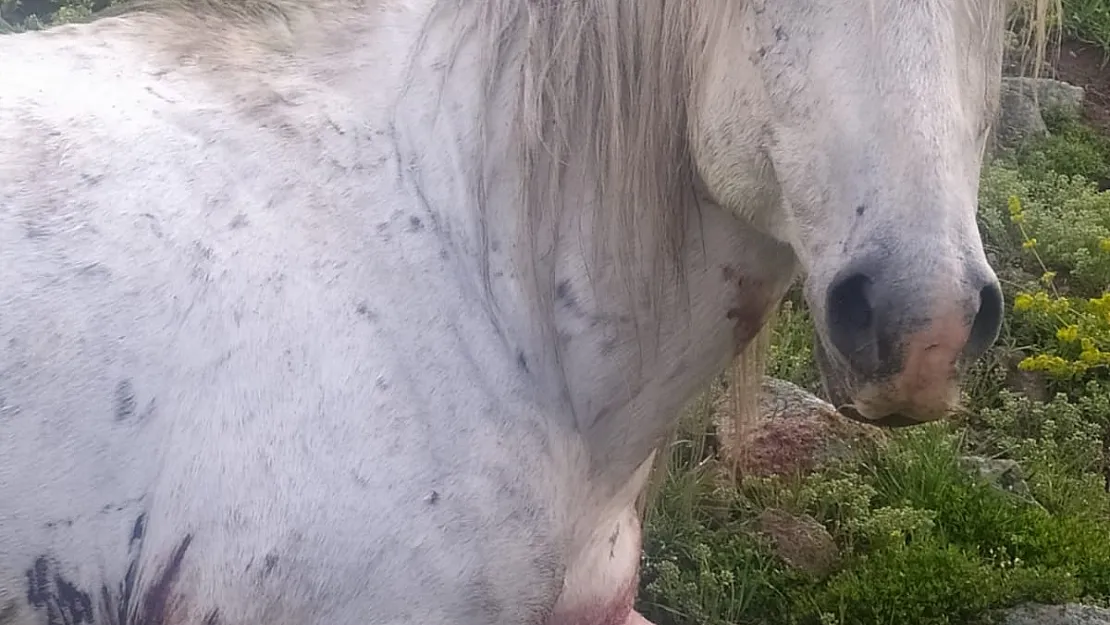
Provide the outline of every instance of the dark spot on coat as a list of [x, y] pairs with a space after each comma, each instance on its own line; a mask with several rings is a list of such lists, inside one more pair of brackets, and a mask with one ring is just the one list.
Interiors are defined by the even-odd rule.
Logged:
[[121, 586], [121, 590], [118, 613], [120, 625], [127, 625], [136, 586], [138, 570], [137, 553], [130, 563]]
[[164, 237], [164, 232], [156, 216], [150, 213], [142, 213], [141, 215], [146, 221], [151, 232], [155, 237], [160, 239]]
[[202, 625], [218, 625], [219, 621], [219, 609], [213, 609], [207, 613], [203, 621]]
[[15, 600], [10, 600], [5, 604], [3, 608], [0, 608], [0, 625], [6, 625], [12, 622], [16, 615], [17, 607]]
[[137, 403], [133, 383], [128, 379], [124, 379], [117, 384], [114, 395], [115, 403], [115, 420], [122, 421], [135, 416]]
[[615, 549], [620, 533], [620, 526], [621, 525], [617, 524], [612, 534], [609, 538], [610, 550], [610, 559], [615, 559]]
[[618, 344], [616, 339], [611, 337], [603, 339], [600, 349], [600, 353], [604, 356], [611, 356], [616, 351]]
[[434, 505], [438, 503], [440, 499], [440, 495], [437, 491], [433, 490], [429, 494], [424, 500], [430, 505]]
[[866, 205], [861, 204], [856, 207], [855, 211], [857, 216], [861, 216], [865, 213], [866, 209]]
[[262, 574], [266, 576], [270, 575], [276, 567], [279, 561], [279, 557], [275, 552], [270, 552], [264, 557]]
[[423, 230], [424, 226], [422, 221], [419, 217], [414, 215], [410, 217], [409, 221], [412, 231], [418, 231]]
[[99, 186], [106, 176], [103, 174], [94, 174], [82, 173], [80, 176], [82, 180], [86, 185], [90, 187], [94, 187]]
[[139, 502], [141, 498], [134, 498], [119, 502], [109, 503], [101, 506], [100, 511], [102, 513], [120, 512]]
[[727, 318], [735, 322], [734, 329], [734, 340], [738, 352], [743, 350], [751, 340], [755, 338], [762, 326], [763, 317], [760, 313], [749, 307], [737, 307], [729, 309], [727, 313]]
[[137, 558], [138, 552], [133, 545], [133, 555], [123, 580], [120, 584], [118, 595], [114, 596], [106, 583], [101, 588], [101, 601], [103, 613], [106, 618], [107, 625], [131, 625], [130, 613], [133, 606], [132, 601], [136, 581], [138, 564]]
[[789, 38], [785, 30], [782, 26], [774, 26], [774, 34], [777, 41], [787, 41]]
[[93, 623], [92, 603], [88, 594], [80, 590], [57, 572], [57, 563], [44, 556], [39, 556], [30, 569], [26, 570], [27, 584], [27, 599], [29, 604], [35, 608], [44, 612], [46, 616], [46, 625], [77, 625], [83, 623]]
[[127, 625], [163, 625], [169, 621], [171, 604], [170, 603], [173, 586], [181, 572], [181, 566], [186, 552], [192, 540], [192, 534], [187, 534], [171, 553], [167, 562], [160, 573], [153, 578], [153, 582], [148, 586], [135, 620]]
[[229, 224], [229, 229], [235, 230], [243, 228], [248, 225], [248, 219], [244, 214], [240, 213], [235, 215], [232, 219]]
[[356, 307], [356, 313], [360, 316], [372, 322], [377, 321], [379, 317], [377, 313], [371, 309], [366, 302], [360, 302]]
[[383, 241], [388, 242], [392, 241], [392, 235], [390, 231], [390, 223], [379, 223], [375, 228], [379, 235]]
[[519, 351], [518, 354], [517, 361], [518, 365], [526, 374], [530, 372], [526, 357], [523, 351]]
[[193, 246], [195, 252], [202, 260], [211, 260], [213, 257], [213, 249], [209, 246], [199, 241], [194, 241]]
[[113, 275], [109, 269], [100, 263], [93, 263], [85, 264], [77, 270], [77, 274], [92, 278], [109, 278]]
[[24, 223], [24, 234], [25, 238], [34, 240], [47, 237], [51, 234], [50, 230], [41, 224], [29, 223]]
[[560, 330], [557, 334], [557, 339], [560, 345], [564, 348], [570, 344], [572, 340], [572, 335], [568, 333]]
[[726, 313], [726, 318], [734, 322], [734, 341], [736, 353], [740, 353], [762, 329], [772, 305], [767, 296], [766, 290], [760, 281], [738, 279], [737, 284], [741, 286], [737, 296], [737, 305], [729, 309]]
[[133, 545], [136, 542], [141, 541], [145, 533], [145, 513], [138, 516], [134, 522], [131, 534], [130, 541]]
[[562, 303], [564, 307], [577, 317], [582, 318], [586, 316], [585, 312], [581, 308], [571, 289], [570, 283], [566, 280], [562, 280], [556, 284], [555, 291], [555, 298]]

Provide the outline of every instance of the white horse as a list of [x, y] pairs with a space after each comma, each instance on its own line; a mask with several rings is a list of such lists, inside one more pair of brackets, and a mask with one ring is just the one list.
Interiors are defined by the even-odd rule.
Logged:
[[888, 425], [934, 420], [954, 407], [961, 370], [994, 340], [1003, 314], [999, 285], [983, 253], [975, 221], [978, 174], [1000, 84], [1004, 0], [189, 0], [153, 0], [92, 22], [0, 39], [0, 625], [615, 625], [646, 622], [632, 609], [641, 547], [635, 500], [681, 406], [751, 341], [796, 276], [804, 274], [830, 394], [857, 418]]

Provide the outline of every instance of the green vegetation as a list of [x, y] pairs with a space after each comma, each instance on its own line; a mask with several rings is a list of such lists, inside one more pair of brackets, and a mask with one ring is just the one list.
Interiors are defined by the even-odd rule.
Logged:
[[11, 31], [34, 30], [55, 25], [86, 20], [96, 12], [116, 3], [118, 0], [0, 0], [0, 34]]
[[1110, 56], [1110, 3], [1105, 0], [1063, 0], [1063, 13], [1062, 25], [1065, 34], [1075, 39], [1099, 46], [1109, 58]]
[[[714, 402], [702, 401], [690, 414], [672, 453], [661, 490], [648, 515], [640, 609], [661, 624], [791, 623], [819, 625], [909, 623], [923, 625], [989, 622], [1000, 610], [1026, 601], [1110, 603], [1110, 494], [1106, 493], [1110, 425], [1110, 249], [1110, 192], [1099, 192], [1093, 181], [1110, 178], [1110, 141], [1075, 119], [1049, 115], [1050, 137], [998, 157], [982, 173], [979, 227], [1006, 290], [1008, 320], [997, 346], [973, 372], [965, 388], [966, 415], [955, 421], [893, 432], [887, 444], [832, 463], [811, 474], [730, 479], [712, 455], [705, 430]], [[769, 509], [818, 523], [835, 544], [835, 564], [817, 572], [788, 565], [757, 519]], [[813, 390], [817, 380], [811, 352], [812, 329], [800, 298], [788, 300], [773, 331], [770, 373]], [[967, 457], [1015, 460], [1025, 478], [1012, 490], [973, 469]], [[1022, 374], [1035, 392], [1020, 393], [1013, 383]]]

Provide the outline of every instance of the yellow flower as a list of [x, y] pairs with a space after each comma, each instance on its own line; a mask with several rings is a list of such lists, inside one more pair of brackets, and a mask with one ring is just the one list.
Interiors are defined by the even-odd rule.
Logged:
[[1015, 195], [1011, 195], [1008, 199], [1008, 209], [1011, 216], [1015, 216], [1022, 213], [1022, 208], [1020, 199]]
[[1077, 341], [1079, 337], [1079, 328], [1075, 325], [1068, 325], [1057, 330], [1056, 336], [1058, 340], [1065, 343], [1069, 343]]
[[1014, 309], [1020, 311], [1030, 310], [1033, 306], [1034, 302], [1034, 297], [1027, 293], [1019, 293], [1014, 300]]
[[1036, 238], [1030, 238], [1025, 240], [1022, 244], [1023, 249], [1031, 249], [1035, 247], [1037, 243]]
[[1089, 350], [1085, 350], [1080, 353], [1080, 361], [1090, 364], [1097, 364], [1102, 358], [1102, 353], [1096, 348]]
[[1099, 251], [1106, 253], [1110, 253], [1110, 237], [1104, 237], [1099, 240]]
[[1052, 271], [1046, 271], [1041, 277], [1041, 281], [1047, 284], [1052, 282], [1056, 275], [1056, 272]]
[[1060, 377], [1066, 377], [1086, 367], [1081, 367], [1081, 363], [1069, 363], [1059, 356], [1044, 354], [1037, 354], [1039, 355], [1024, 358], [1018, 365], [1019, 369], [1026, 371], [1043, 371], [1052, 375]]

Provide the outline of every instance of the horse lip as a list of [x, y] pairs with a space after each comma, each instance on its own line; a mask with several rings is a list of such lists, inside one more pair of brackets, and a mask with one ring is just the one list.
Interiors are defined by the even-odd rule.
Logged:
[[854, 421], [877, 427], [893, 429], [921, 425], [920, 421], [915, 420], [900, 413], [892, 413], [878, 418], [872, 419], [865, 417], [854, 407], [850, 405], [844, 405], [837, 408], [837, 411], [844, 416]]

